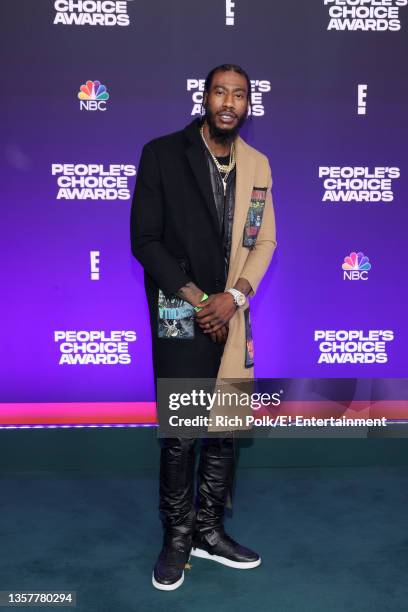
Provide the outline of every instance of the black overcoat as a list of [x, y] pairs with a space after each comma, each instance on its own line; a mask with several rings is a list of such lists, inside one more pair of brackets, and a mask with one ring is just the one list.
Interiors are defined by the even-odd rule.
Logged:
[[175, 293], [189, 281], [193, 281], [200, 289], [209, 294], [223, 291], [226, 283], [222, 242], [203, 141], [199, 132], [199, 119], [195, 119], [183, 130], [152, 140], [144, 146], [139, 165], [131, 210], [131, 243], [132, 253], [144, 268], [144, 280], [149, 309], [151, 328], [154, 372], [156, 378], [216, 378], [224, 346], [214, 343], [193, 320], [193, 332], [185, 338], [168, 336], [160, 338], [159, 315], [159, 288], [167, 298]]

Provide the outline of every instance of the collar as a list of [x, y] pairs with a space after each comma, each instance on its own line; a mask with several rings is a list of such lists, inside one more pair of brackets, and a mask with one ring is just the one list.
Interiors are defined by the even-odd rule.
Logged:
[[200, 133], [200, 128], [203, 121], [202, 117], [197, 117], [187, 125], [184, 129], [184, 134], [191, 144], [199, 144], [205, 146], [202, 140]]

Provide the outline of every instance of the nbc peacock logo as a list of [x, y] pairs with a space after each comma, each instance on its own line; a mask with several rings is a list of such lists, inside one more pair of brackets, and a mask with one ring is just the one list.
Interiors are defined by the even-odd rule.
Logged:
[[97, 110], [106, 111], [106, 102], [110, 97], [106, 87], [101, 82], [96, 80], [94, 81], [89, 80], [80, 86], [80, 90], [77, 95], [80, 102], [80, 110], [95, 111]]
[[348, 256], [344, 258], [344, 261], [342, 265], [343, 273], [343, 280], [368, 280], [368, 272], [371, 268], [371, 264], [368, 257], [361, 252], [351, 252]]

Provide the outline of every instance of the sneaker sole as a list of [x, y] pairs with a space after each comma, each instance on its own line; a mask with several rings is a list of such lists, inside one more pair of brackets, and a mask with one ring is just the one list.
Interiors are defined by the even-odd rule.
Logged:
[[254, 561], [242, 562], [232, 561], [227, 558], [216, 555], [211, 555], [206, 551], [202, 549], [198, 548], [192, 548], [191, 555], [197, 557], [214, 561], [222, 564], [232, 568], [241, 569], [249, 569], [257, 567], [261, 564], [261, 558]]
[[152, 583], [155, 588], [160, 590], [169, 591], [174, 590], [181, 586], [184, 581], [184, 570], [183, 573], [180, 579], [174, 583], [170, 584], [163, 584], [159, 582], [156, 581], [154, 577], [154, 573], [153, 571], [152, 578]]

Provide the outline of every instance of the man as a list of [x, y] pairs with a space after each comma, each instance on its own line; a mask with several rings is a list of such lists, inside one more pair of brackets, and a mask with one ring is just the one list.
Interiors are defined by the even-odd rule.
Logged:
[[[267, 158], [244, 142], [237, 133], [249, 113], [250, 81], [244, 70], [237, 65], [225, 64], [212, 69], [205, 82], [203, 105], [206, 113], [203, 118], [193, 120], [185, 129], [153, 140], [143, 147], [131, 211], [131, 236], [132, 252], [144, 268], [152, 335], [154, 378], [253, 378], [252, 339], [247, 296], [253, 296], [270, 262], [276, 243], [271, 191], [271, 172]], [[222, 436], [202, 440], [198, 473], [197, 507], [194, 506], [194, 439], [178, 438], [161, 438], [160, 475], [160, 510], [164, 528], [163, 547], [153, 571], [153, 586], [163, 590], [173, 590], [183, 583], [185, 565], [191, 554], [241, 569], [257, 567], [261, 561], [257, 553], [238, 544], [225, 533], [223, 526], [224, 507], [231, 488], [234, 469], [234, 435], [228, 432]]]

